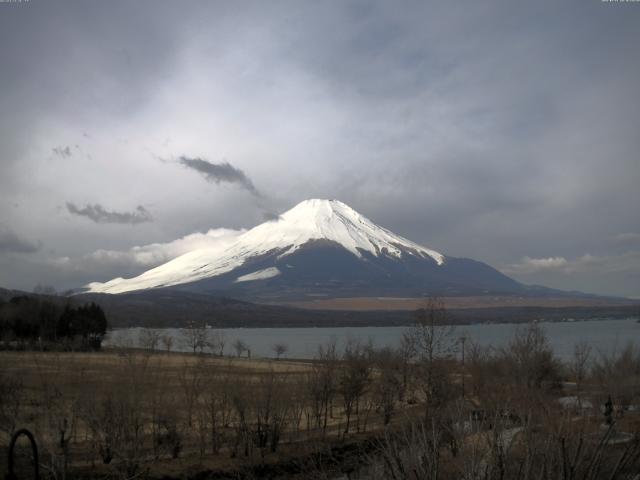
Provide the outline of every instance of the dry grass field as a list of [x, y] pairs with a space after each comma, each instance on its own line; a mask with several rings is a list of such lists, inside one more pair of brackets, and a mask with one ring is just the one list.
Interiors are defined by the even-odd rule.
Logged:
[[[36, 435], [46, 473], [55, 479], [62, 460], [69, 472], [128, 478], [143, 472], [151, 477], [176, 476], [202, 471], [235, 472], [256, 464], [265, 465], [292, 462], [314, 452], [318, 445], [344, 438], [345, 414], [340, 398], [336, 398], [310, 406], [309, 383], [322, 374], [313, 361], [260, 360], [182, 353], [154, 353], [131, 349], [96, 352], [0, 352], [1, 377], [15, 381], [3, 389], [2, 418], [15, 423], [3, 425], [0, 434], [0, 465], [5, 465], [10, 431], [25, 427]], [[353, 438], [364, 437], [383, 426], [371, 398], [361, 404], [357, 424], [352, 421]], [[408, 415], [415, 407], [409, 407], [402, 415]]]
[[[577, 297], [530, 297], [508, 296], [470, 296], [466, 297], [442, 297], [445, 307], [449, 309], [483, 308], [520, 307], [548, 307], [553, 308], [606, 306], [625, 305], [635, 303], [625, 299], [618, 300], [601, 297], [597, 298]], [[328, 310], [350, 310], [367, 311], [390, 310], [404, 310], [413, 311], [424, 306], [425, 298], [362, 297], [354, 297], [352, 298], [336, 298], [328, 299], [318, 298], [311, 300], [290, 302], [286, 305], [307, 309]]]

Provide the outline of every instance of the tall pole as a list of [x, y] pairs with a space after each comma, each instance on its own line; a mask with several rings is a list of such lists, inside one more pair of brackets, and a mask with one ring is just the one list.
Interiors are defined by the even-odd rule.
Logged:
[[466, 337], [464, 334], [461, 338], [460, 336], [460, 341], [462, 344], [462, 394], [463, 400], [465, 397], [465, 347]]

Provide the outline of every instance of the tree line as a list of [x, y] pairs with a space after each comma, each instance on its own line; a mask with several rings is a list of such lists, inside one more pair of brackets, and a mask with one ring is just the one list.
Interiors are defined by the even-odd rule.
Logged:
[[23, 295], [14, 297], [7, 302], [0, 302], [0, 339], [2, 347], [6, 349], [21, 349], [36, 348], [40, 349], [87, 350], [99, 350], [108, 327], [108, 321], [102, 308], [93, 302], [82, 305], [74, 306], [66, 299], [62, 300], [54, 297], [48, 297]]

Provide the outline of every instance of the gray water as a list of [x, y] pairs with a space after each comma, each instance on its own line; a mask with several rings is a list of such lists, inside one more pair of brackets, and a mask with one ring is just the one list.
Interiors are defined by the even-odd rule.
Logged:
[[[409, 327], [321, 327], [317, 328], [241, 328], [209, 329], [210, 337], [215, 333], [225, 335], [225, 355], [233, 355], [232, 343], [239, 339], [248, 345], [251, 351], [252, 357], [274, 357], [272, 346], [277, 343], [285, 343], [289, 349], [284, 357], [304, 359], [313, 358], [319, 346], [335, 340], [339, 352], [350, 339], [366, 342], [371, 341], [375, 347], [395, 347], [399, 345], [403, 335]], [[618, 320], [596, 320], [565, 322], [541, 322], [556, 355], [563, 360], [572, 356], [574, 345], [579, 342], [587, 342], [597, 352], [608, 354], [623, 348], [632, 341], [640, 345], [640, 324], [633, 318]], [[452, 338], [456, 339], [464, 336], [471, 342], [484, 346], [499, 348], [506, 345], [518, 328], [519, 324], [478, 324], [455, 327]], [[104, 342], [104, 346], [137, 346], [141, 328], [117, 329], [110, 332]], [[184, 345], [182, 329], [160, 329], [161, 334], [174, 337], [172, 351], [189, 351], [188, 347]]]

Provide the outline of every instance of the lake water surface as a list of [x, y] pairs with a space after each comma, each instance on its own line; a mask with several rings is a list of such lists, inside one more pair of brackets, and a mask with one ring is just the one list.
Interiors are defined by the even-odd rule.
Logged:
[[[339, 352], [349, 339], [359, 340], [365, 342], [370, 340], [376, 346], [398, 346], [404, 333], [409, 327], [321, 327], [317, 328], [243, 328], [211, 329], [209, 333], [218, 332], [223, 334], [226, 341], [225, 354], [229, 355], [233, 354], [232, 343], [239, 338], [248, 345], [253, 357], [274, 357], [272, 346], [276, 343], [285, 343], [288, 347], [287, 358], [313, 358], [319, 346], [335, 339]], [[575, 344], [582, 341], [589, 343], [596, 352], [610, 353], [623, 348], [632, 340], [640, 346], [640, 324], [633, 318], [619, 320], [595, 320], [568, 322], [541, 323], [557, 356], [566, 360], [571, 356]], [[453, 336], [458, 338], [464, 335], [472, 342], [485, 346], [502, 347], [512, 338], [519, 324], [477, 324], [456, 327]], [[141, 328], [116, 329], [109, 333], [103, 345], [122, 345], [137, 346]], [[183, 337], [182, 329], [162, 329], [160, 333], [171, 335], [174, 339], [172, 350], [177, 351], [189, 351], [182, 341]]]

